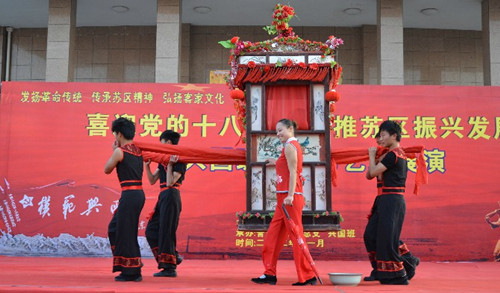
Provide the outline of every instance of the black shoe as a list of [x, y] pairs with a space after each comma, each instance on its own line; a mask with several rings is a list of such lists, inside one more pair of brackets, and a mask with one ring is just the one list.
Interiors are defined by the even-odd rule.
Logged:
[[292, 284], [292, 286], [301, 286], [312, 285], [316, 285], [317, 283], [317, 279], [318, 278], [314, 277], [310, 279], [305, 281], [306, 282], [297, 282]]
[[115, 281], [124, 282], [131, 281], [135, 282], [139, 282], [142, 281], [142, 277], [141, 274], [129, 275], [124, 275], [122, 272], [121, 274], [115, 277]]
[[379, 280], [381, 284], [394, 285], [409, 285], [409, 282], [407, 276], [403, 276], [405, 277], [401, 277], [390, 279], [381, 279]]
[[184, 256], [182, 256], [176, 252], [176, 265], [180, 265], [182, 262], [184, 258], [182, 257]]
[[407, 272], [407, 276], [408, 280], [411, 280], [414, 276], [416, 272], [416, 268], [419, 264], [420, 261], [419, 258], [415, 257], [415, 261], [413, 266], [408, 266], [408, 268], [405, 267], [405, 269]]
[[177, 273], [175, 269], [165, 269], [159, 272], [153, 274], [154, 277], [177, 277]]
[[277, 283], [277, 279], [276, 276], [269, 275], [263, 274], [263, 275], [257, 278], [252, 278], [251, 281], [258, 284], [267, 284], [274, 285]]
[[374, 270], [372, 270], [370, 274], [370, 276], [364, 277], [364, 279], [362, 280], [367, 281], [374, 281], [378, 280], [376, 276], [376, 271]]

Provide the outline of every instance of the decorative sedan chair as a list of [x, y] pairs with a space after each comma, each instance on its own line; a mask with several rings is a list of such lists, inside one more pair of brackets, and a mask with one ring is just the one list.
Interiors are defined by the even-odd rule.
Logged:
[[246, 143], [247, 156], [246, 163], [246, 205], [247, 211], [239, 215], [238, 230], [262, 231], [267, 230], [276, 206], [276, 179], [275, 166], [266, 166], [266, 158], [278, 158], [283, 147], [276, 135], [276, 124], [282, 117], [297, 121], [298, 129], [295, 135], [302, 148], [303, 158], [304, 195], [306, 202], [303, 212], [303, 225], [305, 231], [328, 231], [340, 229], [340, 214], [332, 211], [331, 193], [330, 116], [330, 109], [334, 110], [334, 105], [326, 100], [338, 100], [338, 95], [330, 89], [335, 87], [342, 68], [336, 64], [333, 54], [329, 56], [322, 56], [322, 52], [267, 52], [252, 54], [248, 53], [237, 58], [237, 69], [233, 65], [232, 80], [236, 88], [245, 89], [244, 93], [237, 89], [231, 92], [241, 122], [246, 130], [241, 136]]
[[229, 40], [218, 42], [223, 46], [231, 50], [229, 61], [231, 67], [228, 82], [238, 115], [243, 140], [246, 144], [246, 200], [246, 213], [239, 213], [238, 230], [262, 231], [267, 229], [276, 208], [276, 178], [274, 166], [266, 166], [266, 158], [278, 158], [283, 147], [276, 135], [276, 124], [282, 117], [297, 121], [298, 129], [295, 134], [303, 150], [303, 176], [305, 180], [303, 191], [306, 202], [303, 213], [303, 222], [304, 230], [313, 231], [340, 230], [340, 217], [339, 212], [332, 212], [331, 191], [330, 116], [339, 97], [334, 90], [342, 70], [335, 60], [336, 48], [344, 41], [331, 35], [325, 43], [300, 39], [288, 22], [296, 15], [293, 7], [277, 3], [275, 7], [272, 24], [263, 28], [271, 35], [277, 35], [273, 39], [254, 43], [241, 40], [236, 36]]

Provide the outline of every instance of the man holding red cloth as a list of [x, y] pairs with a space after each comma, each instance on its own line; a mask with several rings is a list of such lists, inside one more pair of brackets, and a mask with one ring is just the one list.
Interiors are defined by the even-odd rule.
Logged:
[[[176, 250], [176, 233], [178, 226], [182, 206], [180, 194], [180, 187], [185, 177], [186, 167], [186, 163], [177, 162], [178, 156], [172, 154], [167, 162], [160, 163], [157, 169], [153, 174], [150, 169], [150, 160], [146, 161], [146, 170], [149, 182], [153, 185], [160, 178], [160, 187], [161, 191], [158, 197], [158, 201], [156, 205], [153, 213], [147, 225], [145, 235], [158, 264], [160, 271], [154, 274], [154, 277], [177, 277], [176, 267], [182, 260]], [[181, 136], [176, 132], [169, 130], [165, 130], [160, 137], [160, 142], [163, 144], [177, 145]]]
[[389, 149], [386, 155], [380, 162], [376, 163], [377, 148], [373, 147], [369, 148], [369, 167], [367, 171], [367, 178], [370, 179], [382, 175], [382, 192], [379, 196], [374, 210], [365, 229], [364, 240], [367, 251], [371, 254], [371, 260], [375, 263], [376, 277], [382, 284], [403, 285], [409, 285], [408, 276], [403, 264], [403, 259], [399, 251], [400, 241], [400, 237], [406, 210], [406, 206], [404, 195], [408, 168], [406, 154], [400, 146], [401, 134], [401, 127], [397, 122], [391, 121], [385, 121], [379, 126], [380, 140], [381, 145]]
[[113, 272], [120, 271], [120, 275], [115, 277], [115, 281], [132, 281], [137, 282], [142, 281], [141, 268], [143, 266], [137, 237], [138, 233], [139, 218], [145, 202], [145, 195], [142, 188], [143, 164], [143, 159], [141, 150], [133, 144], [133, 140], [135, 133], [135, 123], [125, 118], [121, 117], [112, 122], [112, 129], [115, 140], [113, 144], [113, 153], [107, 162], [104, 168], [104, 173], [109, 174], [115, 169], [119, 179], [122, 191], [118, 206], [108, 226], [108, 234], [113, 256]]
[[[411, 280], [415, 274], [416, 267], [420, 262], [419, 258], [414, 256], [410, 251], [405, 243], [401, 240], [399, 240], [399, 252], [403, 259], [403, 264], [405, 269], [407, 273], [408, 280]], [[368, 255], [373, 269], [370, 275], [364, 278], [364, 281], [377, 281], [377, 264], [375, 254], [377, 253], [374, 251], [368, 251]], [[384, 184], [383, 178], [382, 174], [376, 177], [377, 181], [377, 195], [370, 212], [368, 216], [368, 221], [377, 209], [377, 205], [379, 197], [382, 193], [382, 188]], [[380, 132], [376, 134], [375, 138], [378, 145], [381, 146], [382, 142], [380, 139]], [[384, 152], [376, 161], [377, 165], [385, 156]], [[374, 178], [369, 176], [367, 171], [367, 179], [371, 180]]]

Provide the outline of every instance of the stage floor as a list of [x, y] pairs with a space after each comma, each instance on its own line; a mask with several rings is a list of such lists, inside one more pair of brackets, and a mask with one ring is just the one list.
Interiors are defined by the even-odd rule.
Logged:
[[471, 292], [499, 292], [500, 263], [489, 262], [447, 263], [421, 262], [416, 275], [408, 286], [381, 285], [377, 282], [362, 282], [357, 287], [335, 286], [328, 281], [328, 272], [356, 272], [368, 274], [370, 270], [368, 261], [363, 262], [349, 261], [317, 261], [317, 267], [325, 284], [312, 287], [296, 287], [289, 284], [297, 281], [293, 261], [289, 260], [281, 260], [278, 264], [278, 282], [276, 286], [252, 284], [250, 278], [259, 276], [262, 272], [262, 265], [260, 260], [194, 260], [186, 259], [178, 268], [178, 278], [155, 278], [151, 275], [157, 271], [154, 259], [144, 259], [143, 282], [115, 282], [111, 270], [111, 258], [80, 258], [18, 257], [0, 256], [0, 292], [201, 292], [205, 291], [216, 292], [283, 292], [287, 291], [303, 292]]

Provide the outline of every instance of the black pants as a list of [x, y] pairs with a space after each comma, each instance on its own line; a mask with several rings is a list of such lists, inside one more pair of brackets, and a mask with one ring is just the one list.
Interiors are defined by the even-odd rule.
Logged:
[[122, 192], [118, 207], [109, 224], [108, 229], [108, 235], [113, 255], [113, 272], [120, 271], [126, 275], [131, 275], [140, 274], [142, 265], [140, 249], [138, 242], [138, 231], [139, 217], [145, 202], [145, 196], [143, 190], [128, 190]]
[[176, 269], [176, 233], [178, 226], [179, 218], [182, 207], [179, 189], [171, 188], [161, 192], [153, 214], [147, 225], [145, 234], [148, 242], [157, 261], [159, 269]]
[[365, 246], [369, 254], [372, 266], [377, 273], [378, 280], [387, 279], [391, 279], [405, 276], [406, 272], [404, 268], [403, 259], [399, 251], [400, 243], [400, 236], [405, 215], [406, 207], [405, 201], [403, 196], [398, 194], [381, 194], [376, 200], [372, 211], [372, 215], [369, 220], [364, 233], [364, 238]]

